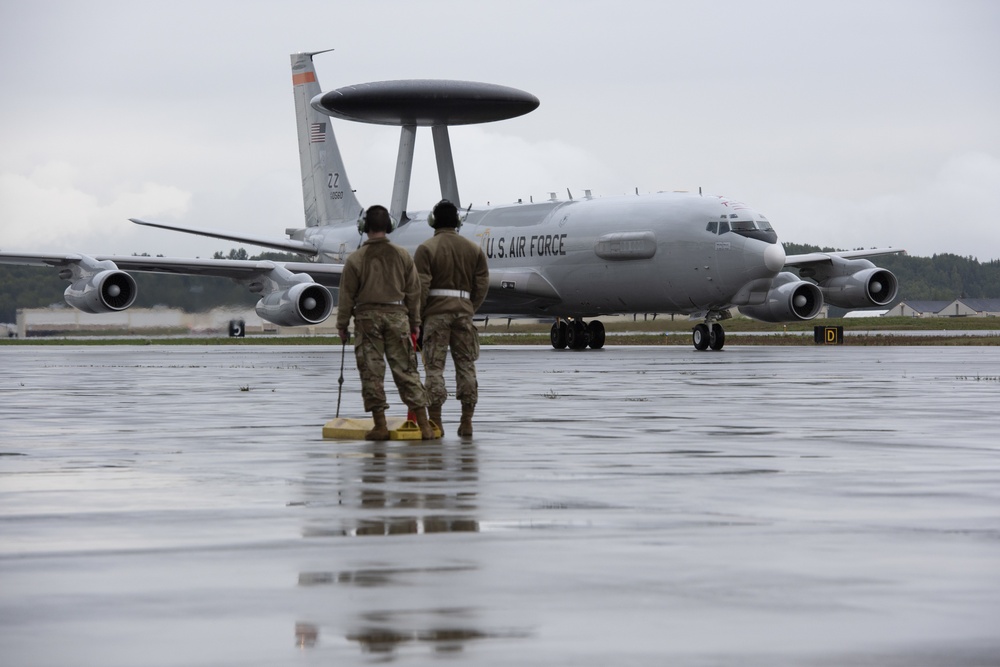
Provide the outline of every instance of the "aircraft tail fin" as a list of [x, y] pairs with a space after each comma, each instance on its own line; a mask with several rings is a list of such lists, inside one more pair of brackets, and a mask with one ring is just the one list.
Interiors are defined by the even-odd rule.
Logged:
[[313, 56], [323, 52], [291, 54], [291, 64], [304, 203], [305, 221], [307, 227], [356, 222], [362, 208], [350, 185], [339, 149], [330, 123], [331, 119], [312, 108], [309, 101], [321, 92], [313, 62]]

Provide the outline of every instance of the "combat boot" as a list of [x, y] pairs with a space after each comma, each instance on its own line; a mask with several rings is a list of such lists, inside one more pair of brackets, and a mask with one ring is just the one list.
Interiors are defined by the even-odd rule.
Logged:
[[372, 441], [386, 441], [390, 439], [390, 436], [386, 421], [384, 410], [373, 410], [372, 415], [374, 422], [374, 428], [365, 434], [365, 440]]
[[418, 427], [420, 428], [422, 440], [432, 440], [437, 438], [434, 428], [428, 420], [427, 408], [423, 407], [412, 409], [415, 416]]
[[428, 407], [428, 416], [433, 425], [434, 425], [443, 432], [443, 425], [441, 412], [442, 410], [442, 405], [433, 405]]
[[463, 404], [462, 409], [462, 413], [459, 427], [457, 432], [460, 437], [471, 437], [473, 434], [472, 418], [474, 413], [475, 405], [471, 404]]

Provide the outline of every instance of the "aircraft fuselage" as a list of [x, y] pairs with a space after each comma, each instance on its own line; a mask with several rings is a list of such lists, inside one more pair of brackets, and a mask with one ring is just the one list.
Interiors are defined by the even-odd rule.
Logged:
[[[786, 255], [765, 217], [742, 205], [719, 197], [682, 193], [664, 193], [639, 197], [627, 196], [507, 205], [470, 211], [459, 233], [483, 247], [491, 270], [491, 292], [482, 310], [485, 314], [578, 317], [589, 317], [627, 312], [695, 313], [730, 307], [743, 289], [754, 281], [770, 281], [781, 269]], [[342, 262], [359, 244], [358, 232], [340, 227], [311, 230], [327, 261]], [[419, 212], [392, 233], [391, 239], [411, 252], [434, 232], [426, 223], [427, 212]]]

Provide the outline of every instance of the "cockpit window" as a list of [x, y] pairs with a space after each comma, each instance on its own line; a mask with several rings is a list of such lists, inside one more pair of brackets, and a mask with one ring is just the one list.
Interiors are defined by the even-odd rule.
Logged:
[[764, 216], [750, 212], [738, 214], [728, 213], [720, 215], [718, 221], [710, 221], [706, 229], [710, 232], [717, 229], [717, 235], [723, 235], [731, 232], [745, 238], [772, 244], [777, 242], [777, 236], [770, 224]]
[[710, 221], [707, 225], [706, 230], [713, 234], [718, 234], [718, 226], [716, 221]]
[[[730, 220], [721, 220], [718, 224], [718, 233], [720, 234], [732, 231], [737, 233], [744, 232], [773, 232], [773, 229], [767, 220], [762, 219], [756, 220], [743, 220], [734, 219]], [[710, 232], [716, 230], [715, 221], [711, 221], [707, 228]]]

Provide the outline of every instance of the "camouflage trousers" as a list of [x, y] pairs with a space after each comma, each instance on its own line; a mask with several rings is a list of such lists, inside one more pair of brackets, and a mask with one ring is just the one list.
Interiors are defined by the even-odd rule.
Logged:
[[435, 406], [443, 405], [447, 398], [444, 373], [448, 349], [450, 347], [456, 375], [456, 398], [464, 405], [475, 406], [478, 401], [478, 386], [475, 365], [480, 353], [478, 332], [473, 323], [471, 316], [462, 314], [440, 314], [428, 316], [423, 324], [423, 353], [426, 375], [426, 385], [429, 403]]
[[408, 318], [406, 312], [370, 310], [355, 314], [355, 355], [361, 381], [364, 409], [369, 412], [388, 409], [384, 387], [385, 370], [387, 361], [400, 396], [407, 408], [418, 408], [427, 406], [426, 390], [420, 380], [416, 353], [411, 342]]

